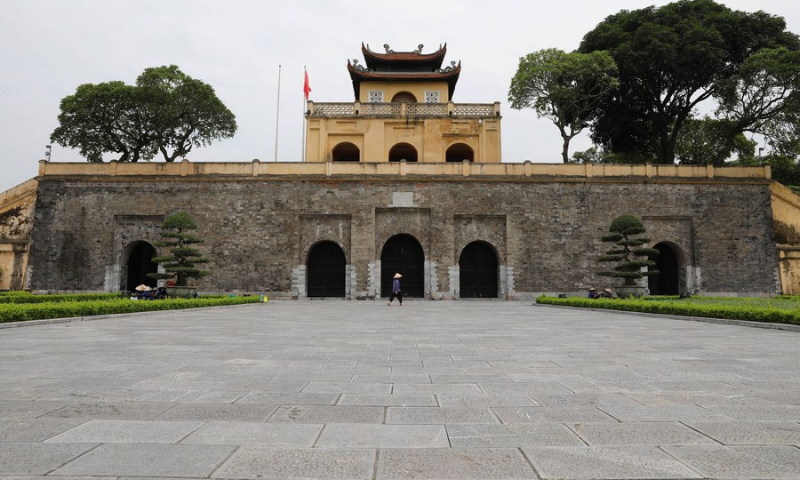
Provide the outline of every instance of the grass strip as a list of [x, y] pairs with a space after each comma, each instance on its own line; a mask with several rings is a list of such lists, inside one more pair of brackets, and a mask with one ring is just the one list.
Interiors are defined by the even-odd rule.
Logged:
[[544, 304], [587, 308], [615, 310], [672, 315], [704, 317], [758, 322], [800, 325], [800, 309], [795, 308], [791, 309], [773, 307], [763, 302], [758, 302], [752, 306], [746, 303], [728, 304], [716, 298], [717, 303], [703, 303], [695, 302], [690, 299], [685, 300], [653, 301], [641, 299], [600, 299], [596, 300], [577, 297], [559, 298], [542, 295], [536, 299], [537, 303]]
[[11, 303], [21, 304], [28, 303], [50, 303], [57, 302], [80, 301], [109, 300], [121, 298], [119, 293], [99, 293], [77, 294], [61, 294], [33, 295], [27, 292], [22, 293], [17, 292], [0, 296], [0, 304]]
[[113, 299], [80, 301], [67, 301], [44, 303], [10, 304], [0, 304], [0, 323], [60, 318], [156, 311], [171, 310], [256, 303], [260, 300], [258, 296], [249, 296], [245, 297], [202, 298], [194, 299], [177, 299], [142, 301], [134, 301], [117, 297]]

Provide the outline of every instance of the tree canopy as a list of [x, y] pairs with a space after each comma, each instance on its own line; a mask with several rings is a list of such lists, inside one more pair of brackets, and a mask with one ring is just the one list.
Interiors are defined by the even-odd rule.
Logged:
[[104, 153], [119, 153], [119, 161], [151, 160], [160, 152], [168, 163], [188, 154], [193, 148], [210, 145], [214, 140], [232, 137], [237, 129], [234, 115], [219, 99], [210, 85], [185, 75], [176, 65], [145, 69], [133, 86], [120, 81], [80, 85], [74, 94], [61, 99], [59, 125], [51, 135], [51, 141], [66, 147], [75, 148], [90, 162], [100, 162]]
[[544, 49], [520, 58], [518, 70], [512, 80], [509, 92], [509, 101], [513, 109], [533, 108], [538, 116], [550, 119], [558, 128], [563, 140], [562, 157], [564, 164], [569, 161], [569, 142], [588, 125], [594, 113], [601, 103], [618, 84], [616, 77], [617, 69], [614, 61], [607, 52], [597, 51], [586, 54], [578, 53], [567, 53], [557, 49]]
[[711, 0], [682, 0], [662, 6], [630, 11], [624, 10], [608, 17], [584, 37], [578, 52], [608, 51], [618, 65], [620, 86], [598, 107], [592, 129], [592, 139], [610, 152], [641, 155], [663, 164], [674, 164], [677, 143], [682, 129], [702, 102], [715, 98], [719, 103], [718, 117], [728, 121], [729, 130], [726, 134], [728, 154], [733, 147], [733, 140], [744, 131], [754, 131], [764, 126], [795, 100], [797, 85], [797, 52], [800, 48], [798, 36], [787, 31], [784, 19], [761, 11], [750, 13], [732, 10]]

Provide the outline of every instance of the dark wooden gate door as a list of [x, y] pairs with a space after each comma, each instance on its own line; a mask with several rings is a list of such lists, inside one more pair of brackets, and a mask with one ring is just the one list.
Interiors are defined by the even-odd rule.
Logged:
[[156, 253], [155, 248], [147, 242], [140, 242], [131, 252], [128, 259], [127, 268], [127, 291], [133, 291], [139, 285], [144, 284], [155, 288], [158, 280], [147, 277], [147, 273], [156, 273], [159, 267], [154, 263], [151, 260]]
[[473, 242], [466, 246], [461, 254], [459, 262], [460, 280], [460, 298], [498, 298], [498, 260], [491, 246], [483, 242]]
[[649, 259], [656, 262], [656, 269], [661, 273], [648, 277], [648, 286], [651, 295], [679, 295], [679, 269], [677, 256], [671, 247], [662, 243], [658, 243], [655, 247], [660, 253], [657, 257]]
[[307, 293], [309, 297], [345, 297], [345, 290], [346, 258], [342, 249], [335, 242], [322, 242], [313, 247], [308, 257], [307, 274]]
[[421, 245], [413, 236], [406, 234], [399, 234], [390, 238], [383, 247], [381, 254], [381, 297], [389, 297], [393, 277], [396, 272], [404, 276], [401, 280], [402, 289], [404, 297], [412, 297], [423, 298], [425, 293], [424, 286], [424, 252]]

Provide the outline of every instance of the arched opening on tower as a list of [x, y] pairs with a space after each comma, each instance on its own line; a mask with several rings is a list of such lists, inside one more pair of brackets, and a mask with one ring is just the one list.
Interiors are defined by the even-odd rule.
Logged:
[[498, 298], [498, 279], [499, 265], [497, 255], [490, 244], [480, 241], [476, 241], [469, 244], [462, 250], [459, 261], [459, 298]]
[[325, 241], [317, 244], [311, 249], [308, 256], [307, 271], [307, 297], [345, 297], [346, 266], [346, 259], [343, 249], [337, 244], [330, 241]]
[[398, 162], [405, 159], [408, 162], [418, 162], [418, 157], [417, 150], [411, 145], [407, 143], [398, 143], [391, 148], [389, 152], [389, 162]]
[[425, 294], [424, 269], [424, 251], [418, 240], [409, 234], [399, 234], [392, 237], [384, 244], [381, 254], [381, 297], [389, 297], [393, 276], [397, 273], [402, 274], [401, 284], [404, 297], [412, 297], [423, 298]]
[[155, 248], [147, 242], [143, 241], [139, 241], [129, 246], [130, 252], [126, 263], [127, 267], [127, 282], [124, 290], [128, 291], [132, 291], [139, 285], [143, 284], [155, 288], [158, 280], [147, 277], [147, 273], [156, 273], [158, 270], [158, 265], [150, 260], [157, 254]]
[[335, 146], [332, 151], [332, 160], [335, 162], [360, 162], [360, 151], [358, 147], [352, 143], [348, 142], [344, 142]]
[[659, 273], [648, 277], [648, 286], [651, 295], [677, 295], [680, 293], [679, 288], [680, 275], [679, 274], [679, 261], [677, 253], [669, 244], [663, 242], [657, 244], [653, 247], [660, 252], [658, 256], [649, 258], [657, 264], [655, 268]]
[[474, 161], [474, 152], [472, 148], [465, 144], [461, 143], [457, 143], [450, 146], [446, 151], [445, 157], [447, 162], [461, 162], [465, 160], [472, 162]]
[[412, 93], [405, 91], [399, 92], [393, 96], [391, 102], [394, 103], [417, 103], [417, 99]]

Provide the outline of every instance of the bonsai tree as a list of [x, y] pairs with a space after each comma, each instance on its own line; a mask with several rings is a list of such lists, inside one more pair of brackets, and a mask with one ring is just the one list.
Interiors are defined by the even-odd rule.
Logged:
[[195, 248], [190, 245], [203, 243], [203, 240], [187, 232], [196, 229], [197, 225], [189, 215], [183, 212], [178, 212], [166, 218], [162, 224], [161, 241], [155, 244], [160, 247], [169, 247], [171, 250], [169, 255], [152, 257], [152, 262], [163, 265], [165, 273], [147, 273], [148, 277], [158, 279], [168, 279], [175, 278], [175, 286], [187, 286], [189, 278], [201, 278], [211, 273], [210, 271], [197, 269], [198, 264], [209, 263], [209, 259], [205, 257]]
[[[650, 269], [657, 264], [648, 258], [659, 255], [659, 251], [652, 248], [642, 247], [651, 240], [643, 237], [637, 238], [632, 237], [644, 234], [646, 230], [641, 221], [633, 215], [621, 215], [612, 222], [609, 230], [611, 234], [600, 237], [603, 242], [613, 243], [614, 247], [598, 258], [598, 262], [613, 262], [617, 264], [612, 271], [599, 271], [598, 275], [625, 279], [622, 286], [637, 286], [636, 281], [646, 276], [659, 274], [658, 270]], [[648, 270], [641, 269], [648, 266]]]

